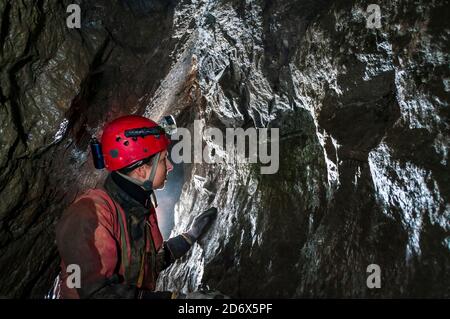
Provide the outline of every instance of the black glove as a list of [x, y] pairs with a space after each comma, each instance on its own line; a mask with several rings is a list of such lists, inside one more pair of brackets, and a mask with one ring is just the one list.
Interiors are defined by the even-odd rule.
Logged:
[[185, 235], [188, 235], [190, 239], [194, 242], [198, 240], [209, 228], [212, 222], [217, 216], [217, 208], [213, 207], [212, 207], [202, 213], [195, 218], [192, 225], [190, 229]]

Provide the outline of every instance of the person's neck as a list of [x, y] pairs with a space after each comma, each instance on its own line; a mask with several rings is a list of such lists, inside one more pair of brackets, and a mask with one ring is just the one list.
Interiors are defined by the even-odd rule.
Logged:
[[[121, 174], [115, 172], [111, 172], [111, 177], [118, 187], [126, 193], [135, 200], [148, 209], [152, 204], [150, 199], [152, 191], [143, 190], [142, 186], [136, 183], [131, 179], [127, 178]], [[139, 182], [138, 180], [135, 181]]]

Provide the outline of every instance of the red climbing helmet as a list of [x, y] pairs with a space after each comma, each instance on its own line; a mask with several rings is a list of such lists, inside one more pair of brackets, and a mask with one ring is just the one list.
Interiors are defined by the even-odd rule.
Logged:
[[130, 115], [118, 118], [107, 124], [104, 129], [101, 140], [102, 150], [105, 167], [110, 171], [118, 170], [126, 167], [145, 159], [166, 149], [170, 143], [169, 139], [166, 135], [164, 129], [152, 120], [141, 116]]

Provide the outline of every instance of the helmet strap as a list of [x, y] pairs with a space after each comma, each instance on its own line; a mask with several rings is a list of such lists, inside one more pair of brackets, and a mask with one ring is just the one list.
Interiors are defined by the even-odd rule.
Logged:
[[145, 181], [142, 186], [144, 189], [148, 191], [153, 190], [153, 181], [157, 170], [160, 157], [160, 154], [162, 153], [157, 153], [154, 157], [152, 161], [152, 165], [150, 174], [148, 180]]
[[158, 206], [156, 197], [155, 193], [153, 189], [153, 181], [156, 174], [161, 153], [157, 153], [152, 160], [151, 172], [150, 173], [149, 177], [146, 181], [142, 182], [138, 180], [127, 175], [123, 174], [118, 171], [117, 172], [119, 175], [128, 180], [140, 186], [145, 190], [147, 191], [151, 191], [151, 195], [154, 207], [156, 208]]
[[157, 198], [156, 200], [156, 195], [153, 189], [153, 182], [158, 166], [161, 153], [157, 153], [154, 157], [152, 162], [152, 166], [150, 174], [148, 180], [144, 182], [142, 187], [146, 190], [151, 192], [151, 198], [153, 202], [153, 205], [155, 208], [158, 207]]

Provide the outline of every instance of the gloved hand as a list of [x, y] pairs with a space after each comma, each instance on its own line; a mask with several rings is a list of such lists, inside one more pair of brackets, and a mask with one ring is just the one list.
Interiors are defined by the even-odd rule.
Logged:
[[212, 207], [197, 216], [194, 220], [192, 225], [190, 229], [186, 234], [193, 240], [191, 241], [197, 241], [209, 228], [212, 222], [217, 216], [217, 208], [213, 207]]

